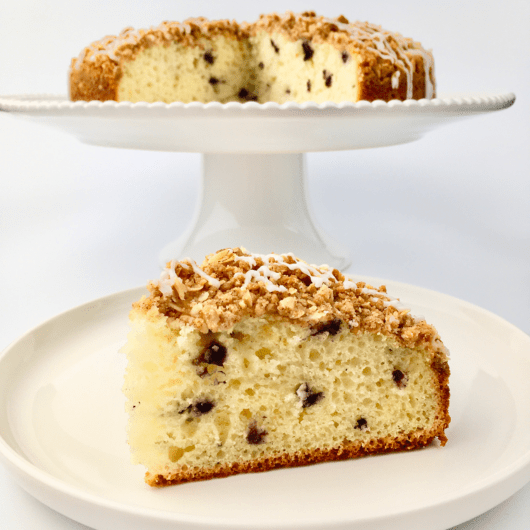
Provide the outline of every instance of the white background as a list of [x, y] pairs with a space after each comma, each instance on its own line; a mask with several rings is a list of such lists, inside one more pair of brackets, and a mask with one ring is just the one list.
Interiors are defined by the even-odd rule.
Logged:
[[[416, 143], [373, 150], [308, 154], [309, 196], [318, 224], [353, 250], [352, 273], [411, 283], [446, 293], [489, 309], [530, 334], [530, 59], [530, 4], [526, 0], [425, 2], [417, 0], [360, 2], [338, 1], [271, 1], [267, 3], [231, 1], [157, 2], [102, 0], [58, 2], [16, 1], [0, 7], [0, 95], [49, 93], [65, 94], [68, 63], [87, 43], [128, 26], [147, 27], [165, 20], [181, 20], [191, 15], [252, 21], [260, 12], [315, 9], [319, 14], [371, 21], [415, 39], [434, 51], [439, 92], [514, 92], [518, 98], [513, 108], [442, 127]], [[86, 146], [61, 133], [0, 113], [0, 350], [41, 321], [88, 300], [141, 284], [158, 275], [158, 251], [186, 228], [198, 197], [201, 155], [120, 150]], [[19, 490], [4, 469], [0, 467], [0, 528], [8, 530], [23, 528], [72, 529], [82, 526], [59, 516]], [[502, 505], [460, 529], [527, 530], [530, 517], [530, 485]]]

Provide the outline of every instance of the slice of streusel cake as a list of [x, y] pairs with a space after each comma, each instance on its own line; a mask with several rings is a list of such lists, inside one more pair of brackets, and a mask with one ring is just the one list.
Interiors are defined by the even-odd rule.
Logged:
[[355, 283], [333, 268], [310, 265], [290, 254], [256, 255], [237, 248], [225, 249], [208, 256], [200, 267], [192, 260], [170, 261], [158, 280], [147, 285], [151, 294], [135, 303], [130, 314], [131, 330], [124, 350], [128, 359], [124, 388], [129, 416], [128, 437], [134, 463], [147, 467], [146, 482], [154, 487], [212, 478], [424, 447], [437, 437], [443, 446], [447, 440], [444, 431], [450, 423], [447, 351], [434, 328], [421, 319], [414, 318], [398, 301], [388, 296], [385, 287], [374, 288], [362, 282]]

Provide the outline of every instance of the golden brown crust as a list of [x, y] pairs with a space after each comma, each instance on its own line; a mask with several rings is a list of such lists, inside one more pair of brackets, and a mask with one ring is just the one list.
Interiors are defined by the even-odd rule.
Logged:
[[378, 99], [382, 100], [435, 97], [435, 81], [432, 54], [422, 48], [420, 44], [371, 24], [357, 22], [351, 23], [343, 16], [333, 19], [319, 17], [313, 12], [306, 12], [298, 15], [288, 12], [281, 16], [276, 14], [263, 15], [254, 23], [238, 24], [230, 20], [210, 21], [204, 18], [189, 19], [182, 23], [166, 22], [155, 28], [136, 31], [128, 27], [118, 36], [105, 37], [84, 49], [78, 58], [72, 60], [70, 72], [70, 96], [72, 100], [117, 100], [117, 89], [122, 72], [123, 63], [134, 58], [139, 51], [153, 45], [176, 41], [188, 46], [196, 46], [201, 39], [222, 35], [238, 39], [244, 39], [261, 31], [274, 32], [279, 31], [292, 40], [301, 39], [316, 42], [325, 42], [359, 57], [360, 81], [359, 99], [371, 101]]
[[237, 462], [230, 464], [220, 464], [211, 468], [192, 468], [188, 466], [183, 466], [177, 471], [169, 471], [166, 475], [146, 473], [145, 482], [151, 486], [160, 487], [216, 478], [222, 478], [236, 474], [262, 472], [280, 468], [295, 467], [333, 461], [339, 461], [364, 456], [416, 449], [427, 446], [438, 436], [443, 446], [446, 439], [442, 431], [437, 430], [437, 425], [430, 431], [421, 430], [413, 433], [400, 435], [394, 438], [386, 438], [374, 439], [367, 442], [353, 442], [346, 440], [339, 446], [335, 448], [310, 450], [293, 454], [286, 453], [276, 456], [266, 457], [246, 462]]

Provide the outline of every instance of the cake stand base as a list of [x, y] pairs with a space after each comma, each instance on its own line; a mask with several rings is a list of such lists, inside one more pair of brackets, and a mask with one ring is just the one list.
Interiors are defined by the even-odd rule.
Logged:
[[305, 155], [299, 153], [291, 154], [202, 154], [203, 167], [199, 203], [193, 221], [184, 234], [164, 247], [160, 254], [160, 264], [165, 265], [169, 260], [189, 257], [201, 263], [205, 255], [226, 247], [244, 247], [249, 251], [257, 253], [293, 253], [314, 264], [326, 264], [341, 269], [347, 268], [351, 262], [347, 251], [317, 228], [310, 212], [305, 175]]

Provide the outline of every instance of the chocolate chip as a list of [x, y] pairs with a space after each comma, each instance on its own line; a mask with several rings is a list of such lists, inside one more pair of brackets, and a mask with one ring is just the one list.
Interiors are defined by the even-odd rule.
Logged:
[[261, 61], [258, 65], [259, 68], [262, 69], [264, 68], [264, 63], [262, 62]]
[[220, 81], [220, 80], [214, 77], [210, 77], [209, 82], [212, 86], [213, 86], [217, 85]]
[[349, 21], [345, 16], [341, 15], [337, 18], [337, 22], [345, 24], [349, 24]]
[[363, 418], [360, 418], [357, 422], [355, 428], [360, 430], [363, 431], [367, 430], [368, 429], [367, 420]]
[[238, 96], [239, 98], [248, 101], [257, 101], [257, 96], [255, 95], [250, 93], [246, 88], [243, 88], [239, 91]]
[[316, 404], [322, 400], [324, 396], [323, 392], [316, 392], [311, 388], [307, 382], [299, 386], [296, 393], [301, 399], [302, 408], [306, 408], [312, 406]]
[[337, 32], [339, 29], [337, 25], [333, 24], [332, 23], [329, 27], [329, 30], [332, 32]]
[[398, 369], [397, 369], [392, 372], [392, 378], [398, 387], [399, 388], [403, 388], [407, 386], [408, 378], [408, 376], [400, 370]]
[[325, 86], [327, 87], [331, 87], [332, 83], [332, 78], [333, 74], [327, 72], [327, 70], [325, 70], [323, 71], [323, 75], [325, 82]]
[[326, 332], [333, 336], [339, 333], [341, 326], [342, 322], [339, 318], [335, 318], [330, 321], [320, 324], [313, 328], [312, 329], [311, 336], [315, 336]]
[[276, 53], [279, 53], [279, 48], [271, 38], [270, 41], [272, 47], [273, 47]]
[[250, 423], [247, 433], [246, 438], [248, 443], [252, 445], [257, 445], [262, 444], [266, 442], [265, 438], [268, 433], [267, 431], [258, 427], [257, 423], [255, 420]]
[[308, 41], [303, 41], [302, 46], [304, 53], [304, 61], [308, 61], [312, 58], [314, 54], [314, 50], [313, 49], [310, 45]]
[[203, 56], [204, 59], [207, 63], [212, 64], [214, 63], [215, 59], [213, 55], [211, 50], [206, 52], [205, 52]]
[[347, 51], [343, 51], [341, 55], [342, 60], [345, 64], [349, 61], [350, 57], [349, 53]]
[[286, 91], [286, 94], [291, 94], [291, 90], [290, 89], [286, 89], [285, 93]]
[[226, 347], [215, 340], [213, 340], [205, 347], [201, 353], [193, 362], [193, 364], [198, 365], [204, 363], [209, 364], [213, 364], [219, 366], [223, 366], [226, 358], [227, 352]]
[[191, 413], [195, 416], [200, 416], [206, 414], [212, 410], [215, 405], [212, 401], [208, 400], [197, 401], [191, 408]]
[[307, 91], [310, 92], [311, 90], [311, 82], [309, 79], [307, 82]]
[[188, 413], [195, 417], [198, 417], [202, 415], [206, 414], [212, 410], [215, 405], [213, 402], [207, 399], [204, 399], [197, 401], [193, 404], [191, 404], [186, 407], [178, 412], [180, 414]]

